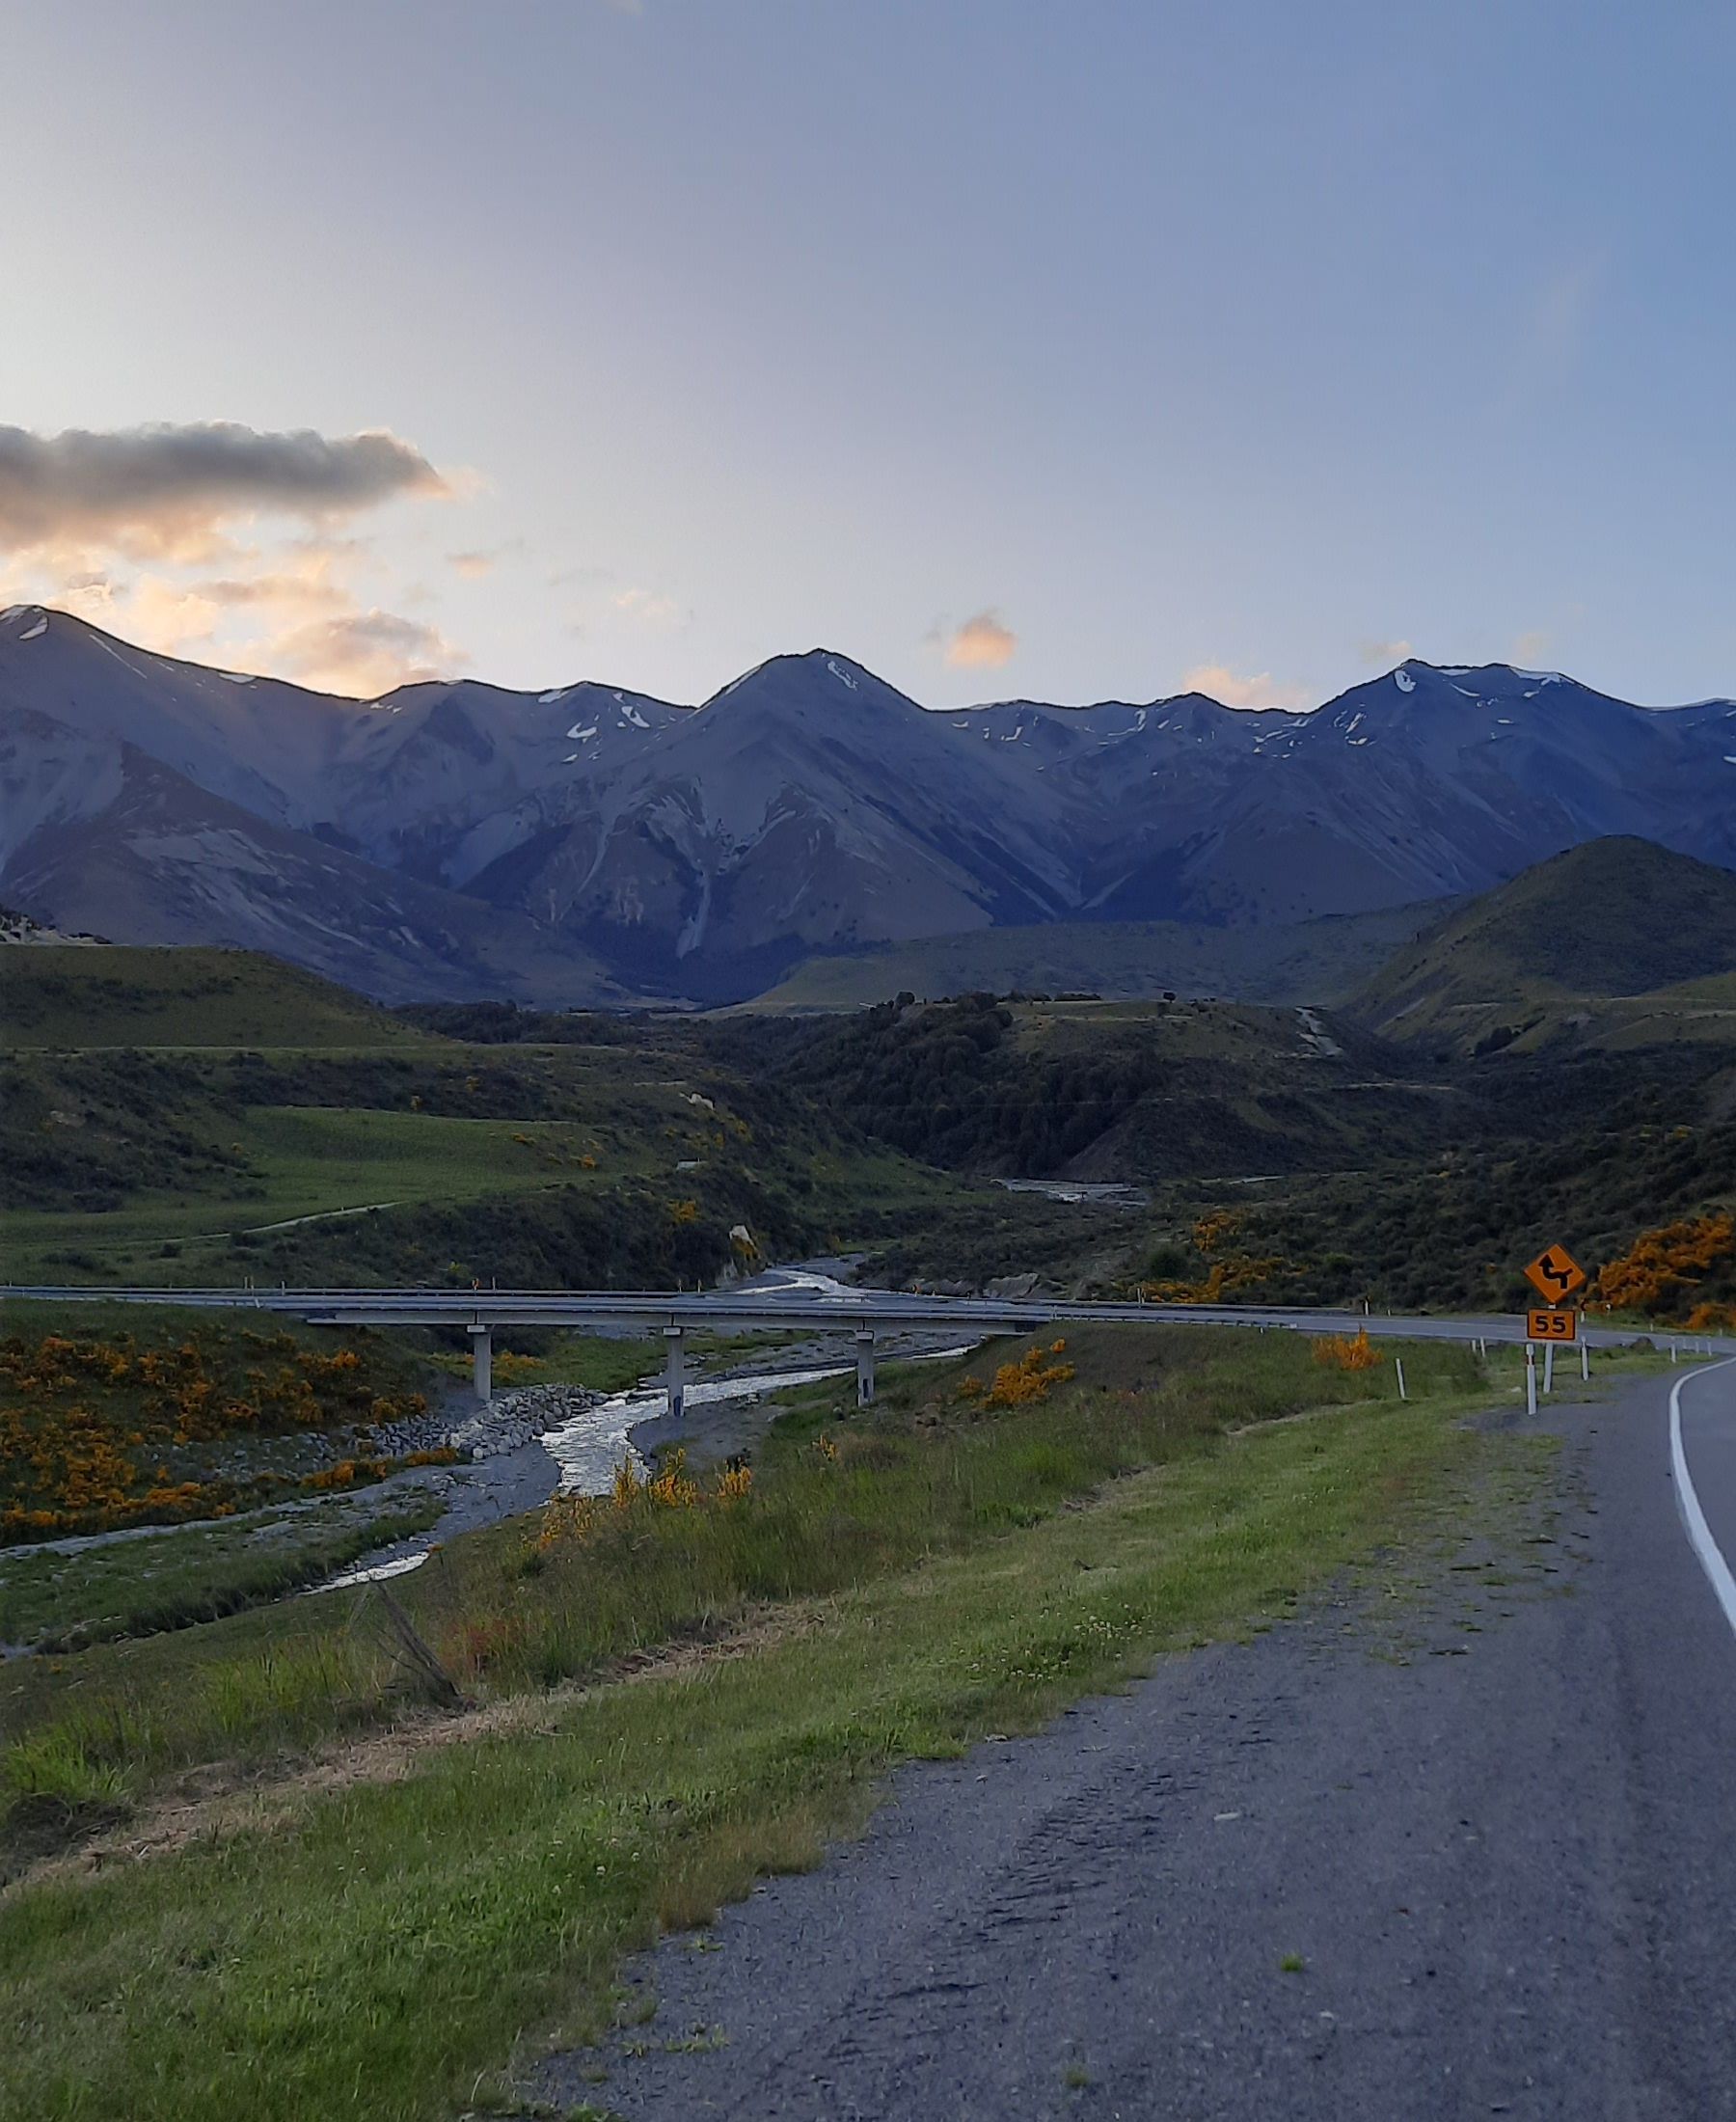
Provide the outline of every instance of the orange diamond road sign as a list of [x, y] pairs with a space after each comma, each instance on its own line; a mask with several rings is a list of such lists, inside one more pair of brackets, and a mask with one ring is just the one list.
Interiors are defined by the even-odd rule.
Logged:
[[1571, 1310], [1533, 1309], [1527, 1314], [1527, 1338], [1534, 1342], [1572, 1343], [1577, 1341], [1579, 1314]]
[[1548, 1247], [1524, 1269], [1525, 1274], [1545, 1299], [1552, 1304], [1560, 1303], [1587, 1281], [1586, 1273], [1560, 1244], [1555, 1244]]

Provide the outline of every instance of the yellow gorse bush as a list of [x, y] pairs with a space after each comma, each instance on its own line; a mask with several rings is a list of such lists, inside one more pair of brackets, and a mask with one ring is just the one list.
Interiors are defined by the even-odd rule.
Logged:
[[1596, 1294], [1609, 1308], [1659, 1315], [1674, 1313], [1706, 1270], [1736, 1252], [1736, 1225], [1728, 1212], [1685, 1219], [1642, 1234], [1625, 1255], [1604, 1265], [1597, 1279]]
[[173, 1455], [223, 1442], [235, 1434], [285, 1434], [340, 1421], [390, 1422], [426, 1411], [421, 1395], [383, 1396], [372, 1392], [358, 1351], [345, 1347], [326, 1355], [281, 1332], [245, 1334], [246, 1367], [214, 1375], [209, 1356], [194, 1339], [174, 1347], [141, 1347], [129, 1334], [114, 1342], [51, 1335], [0, 1339], [0, 1541], [55, 1533], [103, 1530], [135, 1522], [230, 1514], [236, 1507], [236, 1485], [199, 1462], [173, 1478]]
[[1067, 1343], [1059, 1338], [1046, 1350], [1035, 1346], [1021, 1357], [999, 1367], [990, 1385], [969, 1374], [958, 1385], [956, 1398], [965, 1401], [979, 1401], [984, 1407], [1010, 1407], [1042, 1401], [1057, 1386], [1074, 1376], [1073, 1365], [1048, 1362], [1044, 1359], [1064, 1353]]
[[1381, 1360], [1379, 1353], [1371, 1344], [1366, 1329], [1360, 1329], [1356, 1335], [1317, 1337], [1313, 1342], [1313, 1361], [1323, 1367], [1336, 1367], [1348, 1372], [1358, 1372], [1375, 1367]]

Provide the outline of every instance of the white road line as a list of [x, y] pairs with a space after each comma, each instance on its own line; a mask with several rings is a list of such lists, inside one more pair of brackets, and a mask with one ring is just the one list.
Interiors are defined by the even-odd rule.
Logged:
[[[1718, 1546], [1705, 1518], [1691, 1477], [1683, 1444], [1680, 1401], [1685, 1385], [1693, 1379], [1708, 1374], [1706, 1371], [1694, 1371], [1677, 1381], [1669, 1397], [1671, 1458], [1679, 1507], [1689, 1537], [1732, 1629], [1736, 1633], [1736, 1578]], [[1726, 1369], [1736, 1357], [1709, 1367], [1709, 1371]]]

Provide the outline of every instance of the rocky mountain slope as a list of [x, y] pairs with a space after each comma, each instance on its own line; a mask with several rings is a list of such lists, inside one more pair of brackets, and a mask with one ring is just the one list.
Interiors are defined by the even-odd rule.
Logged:
[[1736, 703], [1637, 708], [1553, 674], [1406, 664], [1311, 713], [1232, 711], [1201, 696], [1069, 708], [1023, 701], [932, 713], [835, 653], [773, 658], [694, 709], [587, 682], [532, 694], [469, 682], [420, 684], [359, 702], [147, 654], [60, 612], [20, 606], [0, 616], [0, 893], [39, 919], [137, 941], [221, 941], [266, 948], [391, 998], [497, 994], [582, 1002], [631, 993], [710, 1002], [764, 991], [796, 961], [824, 953], [1059, 921], [1263, 926], [1473, 895], [1550, 855], [1607, 834], [1638, 834], [1718, 865], [1736, 867]]

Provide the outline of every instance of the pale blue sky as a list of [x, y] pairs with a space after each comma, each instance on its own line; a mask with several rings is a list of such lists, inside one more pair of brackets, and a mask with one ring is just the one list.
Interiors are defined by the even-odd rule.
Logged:
[[[1243, 680], [1242, 696], [1316, 700], [1393, 660], [1392, 642], [1443, 662], [1516, 656], [1645, 700], [1735, 692], [1736, 9], [1708, 5], [1123, 0], [668, 0], [461, 4], [242, 0], [0, 0], [6, 111], [0, 130], [0, 422], [39, 433], [230, 420], [258, 429], [393, 430], [459, 487], [355, 515], [285, 560], [289, 522], [223, 525], [241, 554], [178, 567], [93, 549], [0, 553], [0, 583], [39, 595], [55, 569], [106, 578], [108, 623], [203, 654], [190, 585], [298, 570], [308, 597], [223, 612], [215, 642], [267, 657], [310, 614], [396, 613], [440, 639], [410, 651], [519, 685], [596, 677], [695, 699], [767, 654], [825, 642], [924, 698], [1153, 696], [1207, 666]], [[951, 631], [987, 611], [1017, 643], [1004, 666], [948, 664]]]

